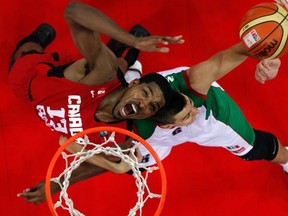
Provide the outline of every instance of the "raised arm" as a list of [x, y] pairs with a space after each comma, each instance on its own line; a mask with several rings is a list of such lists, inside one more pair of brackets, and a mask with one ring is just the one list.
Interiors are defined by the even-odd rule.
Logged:
[[235, 68], [245, 61], [248, 56], [248, 54], [240, 43], [239, 43], [225, 50], [219, 52], [214, 55], [207, 60], [200, 63], [192, 67], [187, 71], [191, 88], [202, 94], [207, 94], [207, 92], [213, 82], [216, 81], [227, 74]]
[[[127, 32], [107, 16], [99, 10], [83, 3], [79, 2], [70, 2], [65, 10], [65, 17], [71, 32], [74, 43], [78, 49], [87, 61], [90, 73], [81, 81], [86, 84], [100, 84], [112, 80], [116, 75], [117, 62], [115, 56], [106, 45], [101, 42], [99, 32], [129, 46], [145, 51], [160, 52], [167, 52], [170, 50], [165, 45], [172, 43], [175, 44], [180, 44], [184, 42], [181, 35], [179, 36], [152, 36], [139, 38]], [[159, 42], [164, 45], [164, 46], [158, 47]]]
[[117, 40], [128, 45], [133, 45], [134, 43], [135, 37], [127, 32], [107, 16], [99, 10], [86, 4], [79, 2], [72, 2], [67, 5], [65, 12], [65, 18], [70, 28], [74, 42], [83, 55], [87, 54], [88, 51], [95, 51], [95, 46], [90, 47], [87, 43], [87, 38], [89, 42], [91, 38], [93, 38], [92, 42], [99, 49], [101, 42], [99, 35], [101, 33]]
[[129, 34], [124, 31], [109, 18], [97, 9], [85, 4], [78, 2], [70, 2], [65, 9], [64, 16], [68, 25], [70, 29], [71, 35], [76, 46], [83, 56], [87, 61], [88, 66], [89, 74], [85, 77], [84, 84], [99, 84], [104, 83], [111, 80], [115, 78], [117, 65], [116, 56], [111, 52], [107, 46], [102, 43], [99, 34], [102, 33], [112, 37], [117, 33], [122, 34], [129, 38]]

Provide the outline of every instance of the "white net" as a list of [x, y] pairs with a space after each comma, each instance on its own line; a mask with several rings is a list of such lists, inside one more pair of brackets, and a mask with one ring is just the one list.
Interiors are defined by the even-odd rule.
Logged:
[[65, 168], [63, 172], [55, 178], [50, 179], [59, 185], [61, 189], [58, 200], [54, 204], [55, 211], [57, 208], [61, 208], [69, 212], [73, 216], [83, 216], [84, 214], [79, 211], [74, 207], [73, 200], [69, 197], [68, 192], [68, 188], [70, 184], [70, 179], [72, 172], [80, 166], [80, 164], [96, 154], [103, 153], [110, 156], [115, 156], [121, 158], [121, 160], [129, 164], [133, 173], [133, 177], [135, 178], [135, 182], [137, 189], [137, 201], [134, 207], [130, 209], [128, 216], [138, 215], [142, 215], [142, 208], [149, 198], [161, 198], [161, 194], [153, 193], [151, 192], [147, 182], [149, 175], [154, 171], [159, 169], [158, 166], [146, 167], [142, 166], [137, 160], [135, 153], [135, 149], [141, 144], [137, 141], [132, 141], [134, 145], [131, 148], [123, 149], [120, 146], [115, 140], [115, 132], [112, 132], [110, 135], [105, 137], [104, 142], [100, 144], [96, 144], [89, 141], [88, 137], [85, 135], [84, 139], [84, 143], [82, 149], [76, 153], [72, 153], [62, 152], [62, 157], [65, 162]]

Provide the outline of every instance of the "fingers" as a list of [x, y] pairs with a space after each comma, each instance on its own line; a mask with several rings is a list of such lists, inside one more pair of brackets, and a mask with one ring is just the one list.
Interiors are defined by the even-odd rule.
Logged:
[[45, 201], [47, 200], [43, 197], [37, 197], [36, 195], [36, 197], [32, 195], [28, 194], [24, 194], [20, 197], [23, 197], [26, 201], [26, 202], [30, 203], [39, 204]]
[[266, 59], [257, 64], [255, 74], [255, 79], [264, 85], [265, 81], [274, 79], [277, 76], [279, 68], [281, 64], [281, 63], [280, 59], [276, 59], [268, 60], [270, 59]]
[[[175, 44], [183, 44], [185, 41], [181, 38], [184, 36], [180, 35], [178, 36], [172, 36], [174, 37], [168, 36], [159, 36], [157, 43], [160, 44], [164, 45]], [[167, 47], [157, 47], [157, 44], [154, 51], [160, 52], [163, 53], [167, 53], [171, 50]]]
[[270, 66], [269, 65], [269, 60], [263, 59], [265, 60], [261, 60], [260, 64], [259, 62], [259, 67], [261, 67], [261, 68], [269, 70]]
[[183, 44], [185, 42], [182, 35], [177, 35], [179, 36], [172, 36], [174, 37], [168, 36], [166, 36], [162, 39], [166, 42], [164, 43], [162, 43], [166, 45], [169, 44]]
[[269, 63], [271, 66], [279, 68], [281, 65], [281, 60], [278, 58], [270, 60], [269, 59]]
[[182, 35], [177, 35], [179, 36], [154, 36], [140, 37], [136, 38], [136, 42], [134, 47], [140, 50], [150, 52], [160, 52], [165, 53], [169, 52], [169, 48], [167, 47], [166, 46], [170, 44], [180, 44], [184, 43], [184, 40], [182, 39]]
[[45, 183], [42, 181], [36, 185], [36, 186], [28, 188], [23, 190], [22, 193], [18, 193], [17, 196], [18, 197], [23, 197], [27, 202], [37, 204], [44, 202], [46, 199], [44, 185], [45, 187]]
[[67, 137], [66, 137], [62, 135], [60, 135], [59, 142], [60, 145], [62, 145], [67, 141]]
[[255, 79], [262, 84], [265, 84], [265, 82], [267, 79], [265, 76], [261, 75], [255, 75]]
[[167, 53], [171, 50], [167, 47], [160, 47], [159, 49], [159, 47], [154, 50], [162, 53]]
[[160, 44], [164, 45], [173, 44], [183, 44], [185, 42], [182, 38], [183, 36], [181, 35], [177, 35], [179, 36], [154, 36], [159, 38], [156, 39], [158, 40], [157, 43]]
[[133, 158], [133, 161], [141, 162], [143, 157], [139, 149], [140, 148], [135, 148], [134, 150], [136, 151], [130, 151], [128, 155], [132, 160]]
[[275, 0], [275, 2], [283, 6], [287, 9], [288, 7], [288, 1], [286, 0]]
[[263, 84], [264, 84], [267, 79], [267, 73], [268, 69], [267, 68], [267, 64], [265, 64], [265, 61], [261, 61], [261, 62], [257, 64], [255, 74], [255, 79], [259, 82]]
[[137, 160], [140, 164], [142, 162], [143, 158], [143, 157], [139, 149], [140, 148], [136, 148], [135, 150], [135, 154], [137, 158]]
[[258, 75], [259, 74], [260, 74], [264, 76], [268, 76], [267, 75], [269, 72], [270, 68], [268, 64], [266, 63], [268, 62], [261, 62], [259, 65]]
[[46, 200], [45, 193], [44, 191], [39, 190], [39, 189], [35, 191], [30, 188], [27, 189], [26, 189], [21, 193], [17, 194], [17, 197], [22, 197], [27, 201], [25, 202], [37, 204], [44, 202]]

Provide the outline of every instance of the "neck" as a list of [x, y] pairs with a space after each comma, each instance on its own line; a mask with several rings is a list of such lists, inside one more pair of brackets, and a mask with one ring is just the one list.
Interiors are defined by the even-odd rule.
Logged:
[[106, 123], [115, 123], [121, 121], [121, 120], [115, 118], [113, 114], [113, 112], [114, 108], [122, 96], [124, 92], [126, 89], [126, 87], [119, 87], [104, 98], [100, 103], [94, 115], [95, 120], [98, 121]]

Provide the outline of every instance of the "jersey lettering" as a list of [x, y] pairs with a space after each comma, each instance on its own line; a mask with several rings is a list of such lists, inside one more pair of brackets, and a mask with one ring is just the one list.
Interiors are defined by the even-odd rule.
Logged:
[[52, 110], [48, 105], [46, 109], [45, 108], [43, 105], [38, 105], [37, 104], [36, 109], [38, 112], [38, 116], [44, 121], [47, 126], [51, 128], [51, 130], [60, 132], [65, 133], [67, 133], [66, 121], [65, 116], [65, 110], [66, 109], [62, 108], [59, 110]]
[[[51, 130], [56, 131], [67, 134], [68, 132], [67, 125], [67, 121], [65, 117], [65, 109], [63, 108], [57, 109], [59, 110], [54, 110], [49, 106], [46, 107], [42, 105], [37, 105], [36, 108], [39, 117], [44, 121], [47, 126], [51, 128]], [[68, 116], [70, 131], [70, 135], [72, 136], [78, 133], [83, 131], [83, 126], [81, 117], [80, 113], [81, 97], [78, 95], [69, 95], [68, 98]], [[82, 143], [83, 143], [83, 138], [79, 138], [78, 137], [77, 142]]]
[[[68, 113], [70, 132], [71, 136], [83, 131], [83, 128], [82, 121], [80, 113], [81, 97], [78, 95], [69, 95], [68, 98]], [[76, 141], [81, 144], [84, 144], [84, 139], [80, 137]]]
[[181, 127], [177, 127], [172, 133], [173, 136], [177, 135], [177, 134], [182, 132], [182, 131]]
[[168, 76], [166, 77], [167, 81], [171, 83], [172, 82], [174, 82], [174, 77], [172, 76]]
[[150, 156], [150, 154], [146, 154], [148, 155], [143, 156], [141, 163], [145, 163], [149, 162]]

